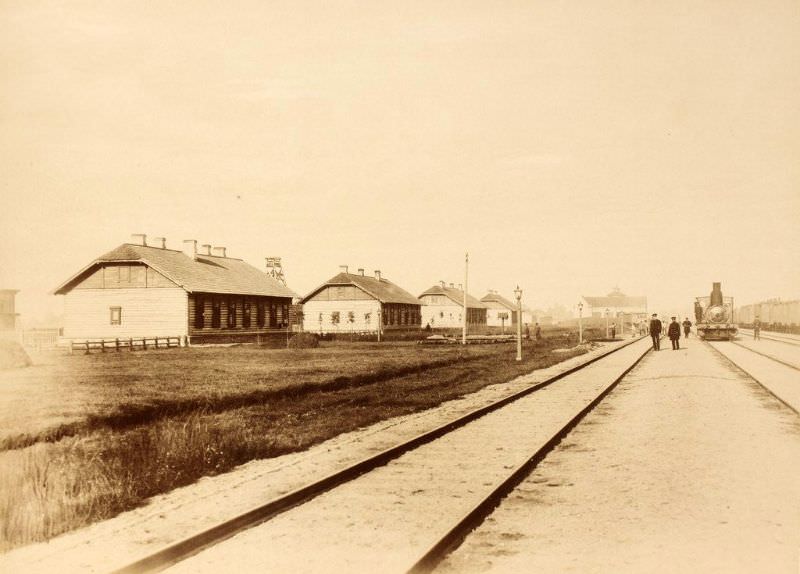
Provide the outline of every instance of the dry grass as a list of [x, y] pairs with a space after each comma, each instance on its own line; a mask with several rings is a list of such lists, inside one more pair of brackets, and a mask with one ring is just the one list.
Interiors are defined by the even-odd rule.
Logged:
[[388, 345], [364, 344], [335, 344], [316, 349], [279, 350], [253, 347], [175, 349], [132, 353], [127, 352], [57, 357], [48, 364], [0, 372], [0, 451], [85, 433], [104, 428], [120, 429], [203, 408], [219, 411], [272, 399], [287, 394], [299, 394], [315, 389], [331, 388], [376, 382], [403, 372], [411, 372], [493, 354], [498, 350], [483, 346], [434, 348], [405, 343]]
[[[100, 414], [107, 416], [120, 406], [98, 411], [81, 422], [73, 433], [55, 442], [37, 441], [30, 446], [0, 453], [0, 516], [0, 550], [48, 538], [140, 505], [146, 498], [193, 482], [200, 477], [224, 472], [246, 461], [298, 451], [337, 435], [392, 416], [415, 412], [575, 355], [550, 353], [552, 345], [546, 341], [534, 349], [531, 345], [522, 364], [514, 361], [512, 346], [457, 348], [382, 347], [366, 349], [320, 349], [305, 351], [280, 351], [271, 357], [277, 365], [264, 366], [265, 359], [258, 349], [203, 349], [198, 353], [151, 355], [151, 361], [162, 363], [174, 375], [187, 356], [200, 355], [201, 366], [192, 372], [203, 381], [195, 386], [186, 372], [158, 389], [129, 388], [132, 378], [147, 386], [149, 375], [120, 372], [123, 357], [104, 357], [117, 368], [110, 370], [127, 381], [118, 396], [127, 412], [156, 398], [162, 400], [156, 411], [133, 410], [146, 415], [142, 423], [97, 424]], [[98, 388], [106, 392], [117, 386], [91, 376]], [[217, 389], [211, 389], [212, 381], [199, 373], [215, 368]], [[108, 376], [109, 371], [101, 359], [85, 357]], [[141, 358], [131, 357], [128, 367], [138, 368]], [[110, 399], [106, 396], [92, 404], [110, 406]], [[165, 411], [164, 404], [182, 405]]]

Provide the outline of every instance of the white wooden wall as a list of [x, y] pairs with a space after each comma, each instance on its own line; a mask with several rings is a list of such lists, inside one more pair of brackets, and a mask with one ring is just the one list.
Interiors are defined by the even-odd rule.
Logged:
[[[75, 289], [65, 295], [64, 308], [65, 318], [64, 339], [72, 339], [103, 338], [108, 339], [153, 336], [186, 336], [188, 326], [188, 295], [182, 288], [131, 288], [129, 289]], [[121, 307], [121, 325], [110, 325], [110, 307]]]
[[[303, 304], [303, 329], [308, 332], [321, 333], [377, 332], [379, 318], [380, 302], [373, 299], [363, 300], [323, 301], [312, 300]], [[333, 312], [339, 312], [340, 320], [338, 325], [334, 325], [330, 320]], [[354, 313], [354, 322], [350, 323], [348, 316], [349, 311]], [[370, 322], [366, 323], [365, 314], [371, 313]], [[319, 316], [322, 312], [322, 322], [320, 325]]]
[[[499, 304], [489, 303], [484, 303], [489, 307], [487, 310], [487, 325], [501, 327], [503, 324], [507, 327], [512, 325], [512, 320], [515, 312]], [[504, 313], [508, 316], [507, 317], [504, 322], [500, 319], [499, 315]], [[498, 305], [495, 307], [492, 305]]]
[[458, 328], [462, 327], [462, 319], [463, 307], [455, 304], [441, 305], [427, 305], [423, 304], [421, 307], [422, 319], [422, 325], [423, 329], [428, 323], [433, 328]]

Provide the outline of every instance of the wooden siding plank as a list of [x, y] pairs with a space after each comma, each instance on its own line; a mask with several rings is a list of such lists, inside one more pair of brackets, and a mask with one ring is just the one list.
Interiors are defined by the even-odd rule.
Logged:
[[[88, 289], [74, 290], [65, 295], [64, 307], [65, 313], [64, 338], [71, 339], [103, 338], [108, 339], [118, 338], [165, 336], [186, 336], [187, 330], [188, 296], [183, 289], [174, 287], [170, 289], [143, 289], [139, 288], [119, 289]], [[110, 325], [110, 307], [121, 307], [121, 325]]]

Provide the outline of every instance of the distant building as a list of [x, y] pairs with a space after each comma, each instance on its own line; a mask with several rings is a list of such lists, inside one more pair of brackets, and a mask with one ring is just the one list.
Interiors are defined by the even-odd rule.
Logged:
[[182, 251], [167, 249], [163, 238], [157, 238], [154, 245], [148, 245], [144, 235], [134, 235], [133, 243], [126, 243], [99, 257], [80, 270], [56, 289], [55, 294], [64, 296], [64, 339], [73, 340], [155, 337], [179, 337], [186, 343], [253, 341], [262, 337], [286, 332], [290, 325], [290, 307], [295, 293], [271, 276], [241, 260], [227, 256], [226, 248], [203, 245], [198, 249], [196, 240], [185, 240]]
[[379, 326], [383, 331], [390, 330], [419, 329], [421, 325], [420, 303], [418, 299], [382, 276], [380, 271], [376, 269], [374, 277], [365, 275], [364, 270], [359, 268], [357, 274], [349, 273], [347, 266], [342, 266], [342, 271], [312, 291], [302, 299], [305, 331], [324, 334], [329, 333], [377, 333]]
[[522, 321], [523, 325], [532, 325], [537, 322], [538, 317], [535, 311], [529, 308], [530, 307], [523, 306], [522, 311]]
[[495, 291], [490, 291], [480, 300], [487, 308], [487, 326], [503, 326], [516, 325], [517, 321], [517, 309], [516, 305]]
[[647, 304], [647, 298], [644, 296], [628, 296], [621, 292], [617, 287], [614, 290], [605, 296], [583, 296], [584, 306], [583, 312], [583, 317], [604, 318], [608, 312], [608, 316], [612, 318], [623, 314], [627, 320], [637, 321], [646, 318], [648, 313]]
[[[422, 311], [422, 325], [434, 328], [460, 328], [462, 324], [464, 295], [464, 290], [455, 287], [452, 283], [447, 287], [444, 281], [439, 284], [429, 288], [418, 297], [423, 304]], [[487, 326], [487, 305], [467, 293], [467, 324], [475, 326]]]
[[15, 331], [17, 327], [17, 318], [19, 315], [15, 310], [15, 300], [16, 294], [20, 291], [11, 289], [0, 289], [0, 331]]

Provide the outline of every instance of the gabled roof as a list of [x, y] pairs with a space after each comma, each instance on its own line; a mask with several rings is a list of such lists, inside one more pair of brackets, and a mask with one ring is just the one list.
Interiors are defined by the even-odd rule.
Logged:
[[647, 298], [643, 296], [626, 296], [621, 294], [617, 295], [613, 294], [605, 297], [601, 297], [582, 296], [588, 305], [594, 308], [617, 307], [647, 307]]
[[[464, 291], [453, 287], [443, 287], [440, 285], [435, 285], [423, 292], [419, 297], [421, 298], [426, 295], [444, 295], [459, 305], [463, 306], [464, 296]], [[471, 295], [467, 294], [467, 308], [487, 308], [487, 306], [482, 303]]]
[[327, 286], [335, 286], [354, 285], [366, 293], [382, 303], [393, 303], [413, 305], [420, 305], [421, 303], [417, 298], [393, 283], [384, 278], [379, 279], [364, 275], [341, 272], [330, 279], [312, 291], [302, 299], [303, 304]]
[[499, 304], [508, 309], [514, 311], [517, 309], [517, 306], [507, 299], [497, 293], [493, 292], [489, 292], [485, 296], [481, 298], [481, 302], [488, 303], [495, 303]]
[[195, 260], [181, 251], [126, 243], [99, 257], [57, 288], [54, 294], [66, 294], [91, 270], [105, 263], [137, 262], [147, 265], [189, 292], [196, 292], [283, 297], [296, 297], [297, 295], [287, 287], [266, 273], [239, 259], [199, 254]]

